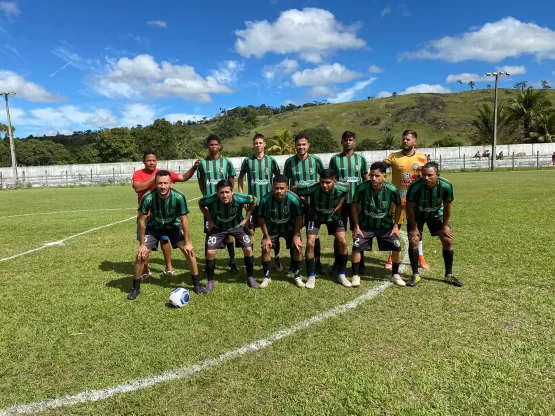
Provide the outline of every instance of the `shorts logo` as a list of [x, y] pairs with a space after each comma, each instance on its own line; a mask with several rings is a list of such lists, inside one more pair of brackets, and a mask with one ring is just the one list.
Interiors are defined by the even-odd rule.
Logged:
[[358, 172], [360, 168], [359, 169], [359, 165], [355, 165], [354, 168], [355, 172]]
[[230, 213], [232, 214], [236, 214], [237, 212], [237, 208], [235, 207], [231, 207], [230, 209]]
[[243, 241], [246, 243], [250, 243], [250, 237], [248, 235], [244, 235], [243, 237]]
[[401, 245], [399, 240], [397, 239], [395, 239], [394, 242], [395, 247], [400, 247]]
[[289, 207], [288, 206], [284, 206], [283, 208], [283, 212], [284, 214], [288, 214], [289, 211]]

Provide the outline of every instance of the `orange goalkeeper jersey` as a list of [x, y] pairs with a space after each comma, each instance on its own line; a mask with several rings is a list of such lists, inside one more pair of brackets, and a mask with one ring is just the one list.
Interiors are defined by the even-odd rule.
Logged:
[[384, 161], [392, 168], [392, 176], [391, 183], [399, 190], [403, 207], [406, 205], [406, 195], [410, 183], [421, 176], [422, 167], [427, 163], [427, 158], [425, 154], [416, 151], [413, 156], [407, 156], [401, 151], [390, 154]]

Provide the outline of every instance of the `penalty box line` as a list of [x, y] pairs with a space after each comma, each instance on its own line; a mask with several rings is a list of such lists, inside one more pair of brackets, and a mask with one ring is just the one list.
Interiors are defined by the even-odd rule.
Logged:
[[[321, 322], [352, 310], [383, 292], [393, 283], [386, 281], [351, 301], [304, 320], [286, 329], [275, 332], [269, 336], [211, 358], [174, 370], [140, 379], [134, 379], [116, 386], [100, 390], [85, 391], [75, 395], [68, 395], [52, 399], [0, 409], [0, 416], [10, 416], [20, 414], [30, 414], [52, 409], [105, 400], [121, 394], [134, 392], [173, 380], [189, 379], [196, 374], [210, 368], [218, 367], [229, 361], [266, 348], [279, 341], [309, 327], [314, 324]], [[406, 267], [408, 259], [408, 249], [404, 254], [400, 268], [401, 273]], [[407, 234], [403, 230], [402, 237], [407, 246]]]
[[[122, 220], [90, 229], [80, 233], [72, 235], [61, 240], [52, 242], [46, 243], [39, 247], [20, 253], [4, 258], [0, 259], [0, 262], [4, 262], [10, 260], [29, 254], [51, 247], [56, 246], [64, 245], [65, 242], [74, 238], [96, 231], [116, 225], [125, 222], [132, 220], [137, 218], [136, 214], [135, 216]], [[199, 199], [202, 197], [198, 197], [187, 201], [194, 201]]]

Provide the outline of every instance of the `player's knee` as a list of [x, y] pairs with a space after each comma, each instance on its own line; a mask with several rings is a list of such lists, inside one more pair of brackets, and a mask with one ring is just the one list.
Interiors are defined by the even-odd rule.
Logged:
[[249, 256], [249, 257], [253, 255], [253, 251], [251, 247], [244, 247], [243, 250], [245, 256]]
[[345, 236], [341, 236], [343, 237], [339, 237], [336, 239], [338, 246], [338, 248], [342, 250], [346, 248], [347, 246], [347, 242]]
[[216, 250], [207, 250], [206, 255], [208, 260], [212, 260], [215, 259], [216, 255]]

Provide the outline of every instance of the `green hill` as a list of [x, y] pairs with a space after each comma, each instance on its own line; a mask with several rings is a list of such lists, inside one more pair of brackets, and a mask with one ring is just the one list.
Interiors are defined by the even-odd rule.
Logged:
[[[294, 133], [308, 127], [327, 126], [339, 142], [340, 136], [344, 130], [351, 130], [357, 133], [358, 141], [365, 139], [381, 139], [387, 130], [399, 137], [403, 130], [411, 128], [419, 133], [419, 147], [431, 146], [437, 140], [448, 138], [459, 140], [464, 144], [470, 144], [467, 134], [471, 121], [476, 115], [477, 108], [484, 103], [493, 103], [494, 90], [476, 90], [449, 94], [421, 94], [401, 95], [393, 97], [336, 104], [330, 104], [304, 108], [272, 116], [259, 118], [259, 126], [238, 137], [226, 140], [225, 147], [230, 150], [237, 150], [244, 146], [250, 147], [252, 136], [257, 132], [271, 138], [278, 129], [288, 129]], [[516, 98], [517, 90], [499, 89], [498, 94], [499, 101]], [[550, 100], [555, 101], [555, 91], [548, 90]]]

